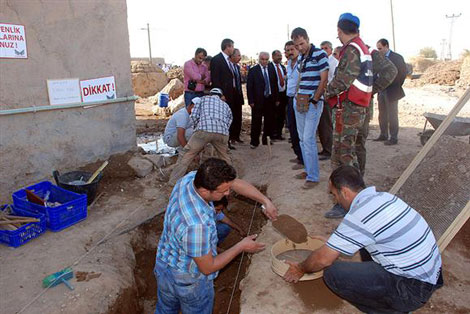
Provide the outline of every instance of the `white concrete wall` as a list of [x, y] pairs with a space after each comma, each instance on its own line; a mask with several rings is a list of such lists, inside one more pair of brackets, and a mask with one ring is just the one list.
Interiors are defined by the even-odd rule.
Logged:
[[[49, 105], [46, 80], [70, 78], [88, 79], [109, 76], [115, 77], [118, 98], [133, 95], [131, 81], [129, 44], [127, 22], [127, 8], [125, 0], [96, 0], [92, 1], [78, 0], [61, 1], [53, 0], [34, 1], [28, 0], [0, 0], [0, 22], [25, 25], [28, 59], [0, 59], [0, 110], [34, 106]], [[37, 182], [50, 176], [52, 170], [58, 169], [62, 171], [71, 170], [92, 161], [105, 158], [112, 154], [126, 151], [135, 147], [135, 118], [133, 101], [86, 109], [81, 108], [12, 115], [0, 116], [0, 202], [9, 201], [11, 192], [26, 185]]]

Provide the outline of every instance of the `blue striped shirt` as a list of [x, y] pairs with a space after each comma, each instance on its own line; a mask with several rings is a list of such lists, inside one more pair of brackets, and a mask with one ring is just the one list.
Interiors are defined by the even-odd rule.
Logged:
[[[194, 179], [196, 172], [194, 171], [189, 173], [177, 182], [172, 192], [165, 215], [163, 231], [158, 246], [156, 258], [169, 266], [182, 272], [191, 274], [195, 278], [200, 278], [205, 275], [200, 272], [193, 258], [204, 256], [211, 252], [213, 256], [217, 255], [216, 247], [218, 240], [215, 221], [215, 210], [211, 202], [209, 205], [197, 192], [194, 185]], [[208, 275], [208, 279], [214, 279], [219, 272], [215, 272]]]
[[341, 253], [351, 256], [355, 254], [359, 249], [364, 248], [369, 252], [373, 260], [381, 265], [386, 270], [396, 275], [416, 279], [433, 284], [436, 284], [441, 266], [441, 256], [434, 236], [429, 226], [422, 216], [398, 197], [385, 192], [376, 192], [375, 187], [370, 187], [361, 191], [355, 198], [352, 203], [349, 211], [327, 242], [327, 246]]
[[299, 87], [298, 94], [307, 94], [313, 96], [317, 89], [321, 80], [320, 76], [321, 72], [325, 71], [329, 69], [328, 61], [328, 57], [326, 53], [322, 50], [317, 48], [312, 44], [308, 56], [303, 56], [302, 54], [300, 73], [300, 83]]

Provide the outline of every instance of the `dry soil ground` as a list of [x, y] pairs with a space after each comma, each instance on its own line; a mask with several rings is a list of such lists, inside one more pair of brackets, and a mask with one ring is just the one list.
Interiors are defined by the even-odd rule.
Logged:
[[[126, 164], [133, 152], [111, 159], [100, 189], [100, 197], [89, 209], [89, 216], [87, 220], [59, 233], [50, 232], [17, 249], [0, 246], [0, 308], [3, 313], [152, 313], [155, 300], [155, 282], [152, 272], [156, 245], [162, 226], [162, 215], [158, 216], [165, 208], [170, 191], [165, 185], [165, 177], [169, 169], [156, 170], [142, 180], [130, 176]], [[274, 143], [271, 159], [265, 145], [251, 151], [248, 145], [249, 113], [245, 107], [244, 138], [245, 144], [238, 145], [232, 156], [241, 177], [266, 190], [280, 212], [294, 217], [305, 225], [308, 232], [325, 236], [331, 233], [340, 221], [323, 219], [323, 213], [331, 207], [331, 201], [326, 191], [327, 178], [330, 171], [329, 162], [321, 162], [321, 185], [307, 192], [300, 189], [302, 183], [292, 177], [298, 172], [291, 169], [292, 164], [287, 161], [294, 157], [287, 141]], [[295, 285], [286, 283], [270, 270], [270, 246], [282, 238], [264, 218], [258, 209], [255, 214], [253, 232], [260, 233], [259, 240], [267, 244], [266, 251], [245, 258], [241, 270], [246, 272], [240, 285], [241, 291], [237, 289], [230, 313], [323, 313], [354, 313], [355, 308], [331, 294], [320, 280]], [[457, 101], [458, 92], [436, 86], [425, 86], [421, 88], [408, 88], [406, 98], [400, 102], [400, 127], [399, 145], [390, 147], [368, 140], [368, 160], [365, 179], [367, 184], [374, 185], [381, 190], [388, 190], [421, 148], [417, 134], [424, 124], [423, 111], [447, 113]], [[430, 301], [419, 313], [443, 312], [448, 313], [468, 313], [470, 309], [468, 272], [470, 274], [470, 223], [467, 223], [443, 253], [445, 286], [436, 292]], [[70, 280], [76, 290], [70, 291], [63, 284], [45, 291], [40, 285], [44, 277], [72, 264], [75, 271], [101, 273], [99, 277], [82, 281]], [[240, 257], [222, 272], [216, 283], [215, 313], [226, 313]], [[142, 106], [137, 109], [139, 133], [148, 132], [148, 139], [163, 128], [166, 122], [146, 114], [149, 109]], [[234, 197], [229, 214], [247, 228], [254, 205]], [[372, 123], [370, 140], [378, 136], [377, 113]], [[226, 247], [237, 241], [240, 237], [233, 232], [227, 240]], [[470, 116], [469, 104], [460, 115]], [[96, 168], [98, 162], [88, 168]], [[64, 172], [71, 169], [59, 169]]]

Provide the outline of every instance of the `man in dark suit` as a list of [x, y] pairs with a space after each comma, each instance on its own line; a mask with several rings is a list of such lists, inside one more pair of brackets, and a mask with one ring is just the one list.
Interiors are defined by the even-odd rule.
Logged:
[[272, 136], [274, 121], [274, 114], [275, 106], [278, 105], [278, 87], [276, 75], [274, 71], [274, 67], [268, 67], [269, 59], [269, 55], [266, 51], [259, 54], [259, 63], [248, 71], [247, 86], [247, 90], [248, 102], [252, 109], [251, 137], [250, 148], [255, 149], [259, 144], [259, 139], [261, 131], [261, 126], [264, 118], [264, 124], [262, 140], [263, 145], [267, 145], [267, 136]]
[[[233, 65], [230, 60], [230, 56], [233, 54], [234, 48], [234, 42], [230, 39], [224, 39], [221, 44], [221, 52], [212, 58], [210, 68], [211, 74], [212, 88], [220, 88], [223, 92], [224, 97], [225, 95], [226, 102], [233, 111], [235, 95], [236, 95], [236, 82]], [[229, 143], [229, 148], [234, 149], [234, 147]]]
[[241, 59], [241, 55], [239, 49], [235, 48], [232, 55], [230, 57], [230, 61], [232, 62], [234, 69], [236, 92], [233, 100], [231, 110], [232, 108], [233, 121], [231, 125], [230, 130], [229, 140], [231, 144], [235, 144], [235, 142], [242, 143], [244, 142], [240, 138], [241, 129], [242, 125], [242, 106], [244, 103], [244, 99], [242, 89], [242, 84], [240, 67], [238, 63]]
[[398, 71], [398, 73], [391, 85], [390, 85], [378, 95], [379, 115], [380, 136], [373, 141], [384, 141], [384, 145], [396, 145], [398, 142], [398, 131], [399, 127], [398, 114], [398, 101], [405, 96], [402, 86], [406, 77], [407, 70], [405, 62], [403, 58], [400, 54], [396, 53], [389, 49], [389, 42], [385, 39], [380, 39], [377, 43], [377, 47], [378, 51], [390, 60], [394, 64]]
[[273, 139], [280, 140], [285, 140], [282, 136], [282, 131], [285, 123], [286, 113], [287, 100], [286, 91], [286, 78], [287, 72], [285, 67], [282, 63], [282, 53], [278, 50], [272, 51], [272, 58], [273, 62], [268, 65], [271, 69], [276, 75], [277, 82], [279, 93], [279, 105], [275, 106], [274, 118]]

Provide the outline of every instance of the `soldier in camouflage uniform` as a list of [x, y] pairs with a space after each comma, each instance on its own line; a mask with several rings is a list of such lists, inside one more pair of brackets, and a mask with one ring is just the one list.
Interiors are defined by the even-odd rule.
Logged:
[[[371, 51], [373, 71], [374, 76], [373, 89], [372, 93], [374, 95], [388, 87], [394, 80], [398, 72], [394, 64], [375, 49]], [[356, 141], [355, 149], [358, 163], [361, 173], [364, 177], [365, 172], [366, 156], [366, 150], [365, 146], [369, 131], [369, 123], [373, 116], [373, 98], [371, 98], [370, 104], [366, 111], [366, 114], [363, 125], [359, 130]]]
[[[352, 45], [348, 45], [351, 41], [359, 36], [358, 31], [359, 19], [353, 16], [358, 22], [354, 22], [349, 19], [341, 19], [346, 14], [342, 14], [338, 23], [338, 33], [339, 37], [346, 37], [345, 43], [334, 78], [328, 85], [326, 89], [326, 99], [337, 99], [338, 103], [333, 109], [333, 148], [331, 160], [333, 170], [342, 165], [350, 165], [359, 168], [355, 147], [358, 134], [360, 129], [364, 124], [368, 107], [358, 105], [354, 103], [347, 97], [340, 102], [339, 95], [348, 91], [353, 83], [361, 73], [361, 55], [357, 48]], [[340, 24], [345, 22], [355, 25], [356, 32], [348, 35], [344, 33], [340, 36], [341, 29]], [[339, 124], [337, 120], [341, 113], [342, 119], [342, 128]]]
[[[365, 124], [372, 93], [373, 74], [370, 54], [368, 49], [359, 37], [359, 18], [349, 13], [341, 14], [338, 24], [338, 37], [343, 44], [335, 76], [326, 89], [325, 96], [333, 107], [333, 146], [331, 160], [332, 168], [335, 169], [342, 165], [349, 165], [360, 169], [356, 152], [356, 147], [364, 147], [358, 140], [358, 136], [361, 141], [365, 139], [368, 129]], [[325, 218], [339, 218], [344, 216], [346, 211], [337, 203], [330, 211], [325, 214]]]

